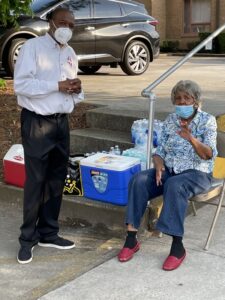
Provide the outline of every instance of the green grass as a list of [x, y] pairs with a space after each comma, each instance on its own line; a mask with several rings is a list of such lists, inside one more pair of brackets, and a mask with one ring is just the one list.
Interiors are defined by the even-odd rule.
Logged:
[[5, 80], [0, 78], [0, 89], [5, 89], [6, 87], [6, 81]]

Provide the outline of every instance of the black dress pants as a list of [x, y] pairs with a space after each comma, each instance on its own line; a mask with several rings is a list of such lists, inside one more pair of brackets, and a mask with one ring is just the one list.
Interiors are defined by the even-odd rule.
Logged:
[[24, 189], [23, 223], [21, 227], [21, 234], [19, 238], [20, 244], [24, 246], [33, 246], [41, 239], [54, 240], [57, 236], [59, 230], [58, 219], [61, 205], [63, 189], [67, 171], [67, 165], [69, 154], [69, 128], [67, 114], [58, 114], [47, 116], [39, 115], [22, 108], [21, 117], [21, 127], [22, 143], [24, 148], [26, 179]]

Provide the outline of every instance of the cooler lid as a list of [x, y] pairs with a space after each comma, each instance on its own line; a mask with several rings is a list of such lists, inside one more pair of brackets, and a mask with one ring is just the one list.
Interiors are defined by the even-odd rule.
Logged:
[[104, 169], [120, 171], [125, 170], [135, 165], [140, 164], [140, 160], [139, 158], [129, 157], [117, 155], [101, 153], [97, 153], [81, 160], [79, 165], [86, 166], [100, 168], [104, 168]]
[[3, 159], [3, 161], [10, 161], [15, 162], [20, 164], [24, 164], [24, 152], [22, 144], [13, 144], [5, 155]]

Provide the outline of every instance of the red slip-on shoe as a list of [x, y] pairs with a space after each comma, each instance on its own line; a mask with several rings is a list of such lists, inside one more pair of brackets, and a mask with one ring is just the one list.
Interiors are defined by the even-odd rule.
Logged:
[[134, 248], [130, 249], [131, 248], [122, 248], [118, 255], [118, 260], [121, 262], [125, 262], [131, 259], [136, 252], [140, 249], [140, 244], [138, 241]]
[[185, 258], [186, 256], [186, 250], [184, 254], [181, 258], [177, 258], [174, 256], [168, 256], [165, 261], [163, 265], [163, 270], [170, 271], [174, 270], [179, 267]]

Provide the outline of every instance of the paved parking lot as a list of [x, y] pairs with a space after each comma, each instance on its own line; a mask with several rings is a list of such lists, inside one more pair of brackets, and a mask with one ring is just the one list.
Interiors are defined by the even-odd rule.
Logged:
[[[80, 74], [79, 76], [82, 81], [86, 96], [86, 101], [95, 103], [129, 107], [136, 109], [144, 107], [148, 110], [148, 105], [145, 98], [141, 97], [141, 91], [160, 76], [164, 72], [183, 57], [168, 56], [163, 54], [151, 64], [147, 72], [140, 76], [126, 76], [119, 67], [116, 69], [111, 69], [107, 67], [102, 67], [95, 75], [89, 76]], [[194, 57], [158, 86], [154, 91], [158, 98], [156, 106], [157, 109], [170, 111], [172, 108], [169, 101], [171, 88], [181, 79], [189, 79], [194, 80], [199, 83], [203, 91], [204, 109], [216, 115], [225, 111], [224, 107], [225, 79], [225, 57]]]

